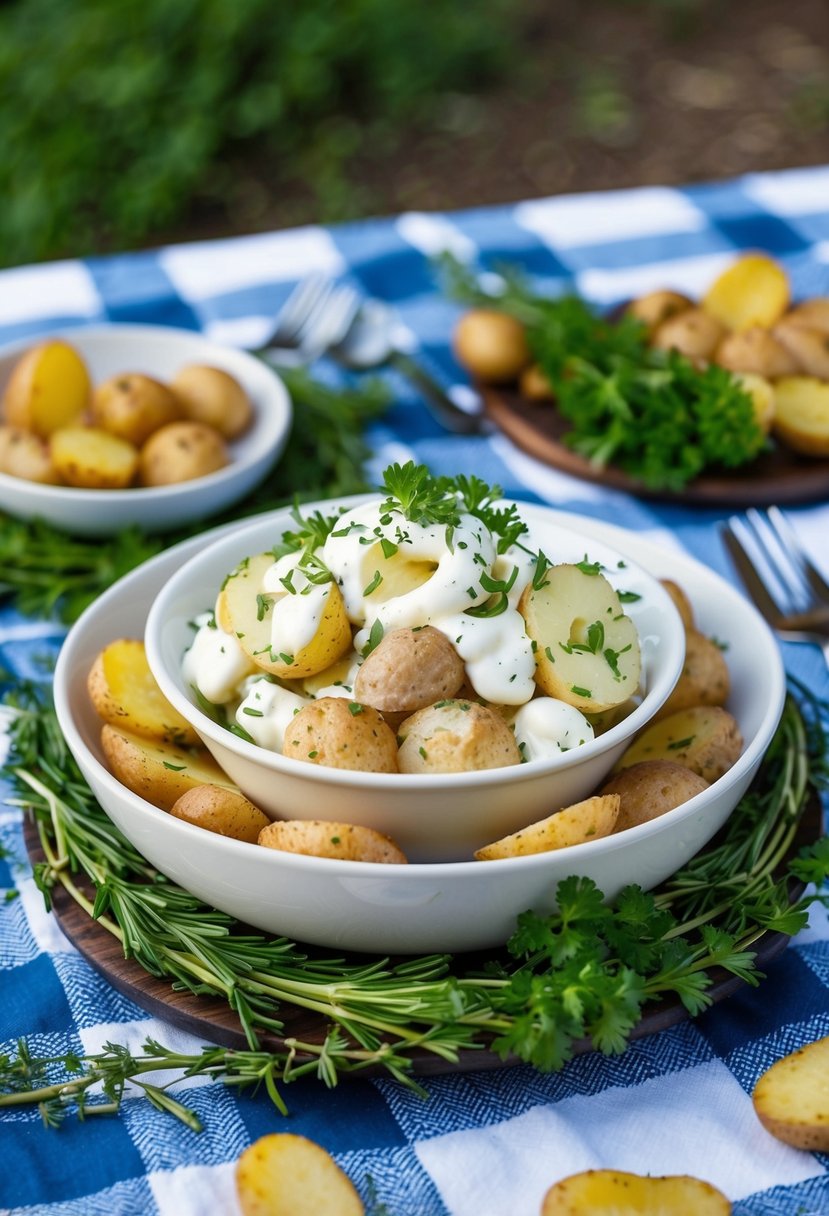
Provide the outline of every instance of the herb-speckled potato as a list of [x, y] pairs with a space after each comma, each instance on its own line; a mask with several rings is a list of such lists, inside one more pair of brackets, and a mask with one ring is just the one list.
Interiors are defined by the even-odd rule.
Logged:
[[144, 444], [140, 453], [139, 470], [141, 483], [146, 486], [170, 485], [196, 479], [217, 471], [229, 464], [229, 454], [222, 436], [214, 429], [198, 422], [180, 421], [170, 423], [155, 431]]
[[177, 800], [190, 789], [200, 784], [212, 784], [236, 788], [230, 780], [206, 750], [189, 749], [150, 740], [106, 723], [101, 731], [101, 744], [111, 772], [126, 787], [160, 809], [169, 811]]
[[55, 484], [59, 481], [48, 444], [33, 432], [17, 426], [0, 426], [0, 472], [26, 480], [42, 484]]
[[354, 685], [355, 700], [375, 707], [384, 715], [409, 715], [421, 708], [455, 696], [466, 678], [463, 663], [448, 638], [431, 625], [420, 628], [400, 628], [386, 634], [360, 667]]
[[670, 760], [688, 767], [709, 782], [717, 780], [735, 763], [742, 751], [743, 741], [737, 722], [729, 712], [718, 706], [697, 706], [679, 711], [646, 727], [623, 754], [615, 767], [614, 772], [645, 760]]
[[92, 397], [91, 411], [93, 420], [98, 426], [138, 447], [163, 426], [183, 417], [183, 409], [179, 400], [169, 387], [153, 377], [139, 373], [123, 373], [111, 377], [96, 387]]
[[641, 1175], [609, 1169], [594, 1169], [567, 1177], [550, 1188], [544, 1196], [540, 1216], [670, 1216], [729, 1216], [733, 1207], [727, 1197], [709, 1183], [686, 1175], [664, 1176]]
[[709, 787], [709, 782], [686, 766], [667, 760], [648, 760], [630, 766], [613, 775], [600, 789], [601, 795], [616, 794], [620, 797], [619, 814], [613, 831], [617, 833], [659, 817]]
[[513, 732], [498, 712], [486, 706], [470, 701], [456, 699], [442, 701], [419, 710], [400, 724], [399, 769], [405, 773], [440, 773], [474, 771], [519, 764], [521, 757]]
[[171, 388], [180, 400], [186, 418], [212, 426], [226, 439], [236, 438], [248, 428], [253, 418], [252, 404], [246, 392], [234, 377], [222, 369], [206, 365], [187, 365], [177, 372], [171, 383]]
[[163, 695], [149, 667], [143, 642], [135, 639], [120, 639], [110, 642], [98, 655], [87, 677], [87, 687], [92, 704], [102, 720], [143, 737], [161, 742], [201, 746], [199, 737], [193, 728]]
[[776, 1138], [796, 1148], [809, 1152], [829, 1153], [829, 1037], [824, 1037], [806, 1045], [776, 1061], [758, 1080], [752, 1094], [754, 1109], [761, 1123]]
[[257, 841], [261, 846], [284, 851], [339, 860], [394, 864], [407, 864], [407, 858], [393, 840], [372, 828], [340, 822], [312, 820], [273, 821], [261, 830]]
[[730, 678], [728, 666], [721, 650], [715, 643], [695, 629], [686, 631], [686, 647], [684, 663], [677, 683], [666, 701], [651, 721], [656, 721], [680, 710], [694, 706], [723, 706], [730, 692]]
[[474, 855], [476, 860], [488, 861], [562, 849], [606, 836], [613, 832], [619, 810], [620, 800], [617, 794], [594, 796], [565, 808], [546, 818], [500, 839], [477, 850]]
[[323, 697], [302, 708], [290, 721], [284, 732], [283, 755], [307, 763], [343, 769], [389, 773], [398, 771], [397, 741], [392, 730], [374, 708], [338, 697]]
[[260, 833], [270, 822], [269, 818], [239, 791], [212, 784], [194, 786], [178, 798], [170, 809], [171, 815], [199, 828], [234, 839], [256, 844]]

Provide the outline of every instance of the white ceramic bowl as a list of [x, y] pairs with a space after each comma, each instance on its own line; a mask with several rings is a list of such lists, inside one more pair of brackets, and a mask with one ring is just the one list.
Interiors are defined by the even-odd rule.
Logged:
[[[193, 619], [213, 606], [226, 576], [245, 558], [272, 548], [295, 523], [286, 509], [261, 516], [207, 545], [174, 572], [154, 602], [148, 617], [145, 639], [149, 664], [166, 697], [189, 720], [222, 767], [254, 803], [273, 818], [324, 819], [364, 825], [390, 836], [413, 862], [466, 860], [480, 847], [593, 793], [634, 734], [664, 702], [679, 676], [684, 655], [684, 632], [675, 608], [659, 582], [613, 548], [551, 518], [544, 509], [521, 507], [521, 515], [530, 527], [531, 547], [539, 547], [554, 561], [600, 560], [615, 587], [639, 594], [639, 600], [625, 606], [640, 632], [645, 697], [632, 714], [600, 737], [548, 759], [483, 771], [440, 774], [369, 773], [312, 765], [260, 747], [218, 725], [197, 707], [181, 668], [182, 657], [193, 640]], [[308, 505], [329, 515], [339, 505], [328, 502]]]
[[29, 348], [43, 340], [59, 337], [71, 343], [85, 359], [94, 384], [120, 372], [141, 372], [167, 381], [185, 364], [196, 363], [218, 366], [234, 376], [247, 392], [254, 406], [254, 421], [248, 431], [230, 444], [231, 463], [208, 476], [171, 486], [136, 488], [114, 491], [42, 485], [0, 473], [0, 509], [20, 518], [40, 518], [57, 527], [79, 535], [106, 536], [134, 523], [149, 531], [166, 531], [198, 518], [208, 518], [243, 498], [261, 482], [280, 455], [288, 436], [291, 420], [291, 404], [286, 389], [272, 368], [250, 354], [215, 343], [195, 332], [170, 327], [110, 324], [40, 335], [0, 348], [0, 396], [16, 362]]
[[592, 878], [609, 898], [630, 882], [651, 889], [686, 862], [720, 829], [752, 780], [779, 721], [785, 693], [783, 666], [774, 636], [750, 604], [705, 565], [608, 525], [558, 512], [548, 512], [549, 518], [625, 550], [652, 574], [676, 580], [691, 597], [700, 630], [724, 642], [733, 686], [728, 704], [744, 735], [744, 751], [732, 769], [704, 792], [664, 816], [623, 833], [560, 851], [486, 863], [463, 862], [401, 866], [349, 863], [290, 854], [230, 840], [176, 820], [127, 790], [107, 771], [100, 745], [100, 724], [86, 692], [86, 676], [99, 650], [112, 639], [141, 636], [149, 608], [171, 574], [209, 539], [229, 534], [229, 526], [173, 547], [118, 582], [86, 611], [70, 632], [59, 655], [53, 683], [57, 716], [71, 750], [102, 806], [133, 845], [163, 873], [210, 904], [259, 929], [335, 949], [404, 953], [475, 950], [505, 943], [519, 914], [526, 909], [551, 910], [558, 881], [574, 873]]

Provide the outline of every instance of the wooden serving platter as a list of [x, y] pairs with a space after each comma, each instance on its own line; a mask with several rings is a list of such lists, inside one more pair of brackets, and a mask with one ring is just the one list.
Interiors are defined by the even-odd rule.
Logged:
[[[238, 1018], [223, 999], [174, 990], [169, 981], [152, 976], [135, 960], [125, 958], [119, 942], [99, 923], [93, 920], [58, 883], [52, 892], [53, 912], [62, 931], [79, 952], [112, 986], [150, 1014], [207, 1042], [242, 1050], [248, 1046]], [[505, 1067], [517, 1063], [484, 1048], [463, 1051], [455, 1064], [421, 1048], [413, 1057], [413, 1072], [421, 1076]], [[284, 1036], [312, 1043], [323, 1043], [327, 1028], [325, 1020], [316, 1013], [285, 1004], [278, 1013], [285, 1026]], [[648, 1006], [641, 1021], [630, 1036], [634, 1040], [665, 1029], [688, 1018], [688, 1013], [677, 998]], [[790, 853], [791, 857], [823, 834], [822, 808], [818, 797], [812, 792]], [[758, 966], [763, 970], [784, 950], [790, 939], [786, 934], [767, 932], [755, 944]], [[745, 985], [742, 980], [721, 969], [715, 969], [709, 993], [713, 1002], [720, 1002]], [[33, 865], [44, 860], [37, 829], [28, 819], [25, 828], [25, 843]], [[493, 955], [458, 955], [458, 970], [478, 972]], [[273, 1034], [262, 1036], [262, 1046], [276, 1051], [284, 1047], [284, 1038]], [[594, 1050], [587, 1040], [575, 1044], [576, 1055]], [[793, 884], [789, 895], [794, 902], [803, 891], [803, 884]], [[358, 962], [362, 956], [354, 955], [350, 961]], [[309, 953], [321, 953], [309, 946]]]
[[522, 450], [558, 470], [587, 481], [642, 498], [700, 506], [739, 509], [750, 506], [795, 505], [829, 498], [829, 460], [802, 457], [779, 446], [762, 454], [747, 467], [698, 477], [680, 491], [652, 490], [613, 465], [599, 469], [562, 442], [569, 425], [550, 401], [531, 401], [513, 389], [479, 386], [487, 417]]

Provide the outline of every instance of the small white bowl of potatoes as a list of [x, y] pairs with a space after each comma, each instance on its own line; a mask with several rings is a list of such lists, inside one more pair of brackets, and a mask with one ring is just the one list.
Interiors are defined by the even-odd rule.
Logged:
[[0, 508], [19, 518], [37, 518], [77, 535], [106, 536], [134, 524], [148, 531], [166, 531], [196, 519], [208, 518], [241, 499], [261, 482], [282, 452], [291, 424], [291, 404], [286, 389], [273, 369], [246, 352], [222, 346], [193, 331], [157, 326], [112, 324], [77, 328], [14, 343], [0, 350]]

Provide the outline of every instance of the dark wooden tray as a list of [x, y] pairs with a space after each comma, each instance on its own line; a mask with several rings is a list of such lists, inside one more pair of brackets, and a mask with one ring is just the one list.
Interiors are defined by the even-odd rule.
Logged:
[[563, 472], [587, 481], [647, 499], [711, 507], [722, 506], [738, 509], [750, 506], [791, 505], [829, 498], [829, 460], [804, 458], [779, 446], [761, 455], [749, 466], [715, 475], [701, 475], [679, 492], [651, 490], [622, 471], [611, 466], [599, 469], [562, 442], [569, 425], [550, 401], [535, 402], [521, 396], [515, 389], [480, 386], [487, 416], [520, 448], [541, 461]]
[[[124, 958], [119, 942], [105, 928], [91, 918], [58, 883], [53, 891], [53, 912], [63, 932], [90, 964], [116, 989], [151, 1014], [208, 1042], [243, 1050], [247, 1045], [238, 1017], [222, 999], [173, 990], [170, 982], [151, 976], [136, 961]], [[414, 1055], [413, 1072], [422, 1075], [499, 1068], [514, 1064], [515, 1060], [505, 1060], [484, 1047], [477, 1050], [464, 1050], [455, 1064], [422, 1049]], [[322, 1043], [328, 1026], [321, 1015], [285, 1004], [278, 1013], [285, 1025], [285, 1035], [311, 1043]], [[667, 1028], [689, 1017], [679, 999], [670, 999], [648, 1007], [631, 1036], [635, 1040]], [[791, 856], [823, 834], [822, 810], [819, 799], [813, 793], [804, 812], [791, 852]], [[763, 969], [784, 950], [790, 938], [785, 934], [767, 932], [755, 946], [759, 968]], [[714, 1002], [721, 1002], [744, 985], [740, 979], [721, 969], [715, 969], [709, 993]], [[44, 860], [36, 827], [27, 821], [25, 832], [26, 845], [33, 864]], [[458, 967], [466, 971], [479, 970], [490, 955], [458, 955]], [[281, 1036], [263, 1036], [263, 1046], [278, 1050], [284, 1045]], [[576, 1044], [576, 1055], [594, 1050], [588, 1040]], [[791, 900], [799, 898], [804, 886], [792, 885]], [[355, 963], [362, 956], [353, 955]]]

